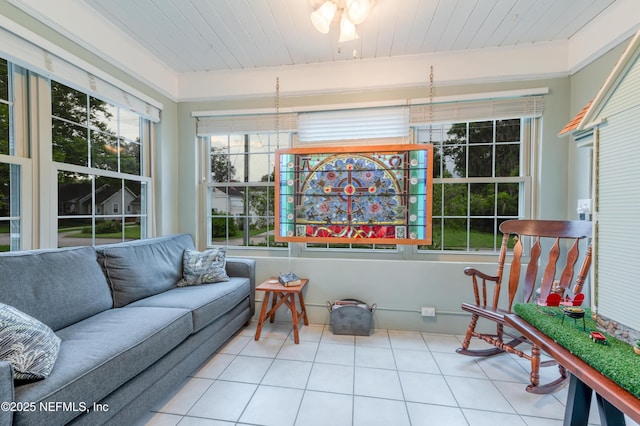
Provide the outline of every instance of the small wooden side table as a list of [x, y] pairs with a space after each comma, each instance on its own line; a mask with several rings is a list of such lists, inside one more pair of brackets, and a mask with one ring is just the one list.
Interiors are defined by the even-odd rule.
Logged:
[[[289, 308], [292, 314], [292, 318], [294, 335], [294, 341], [297, 345], [299, 342], [298, 328], [300, 315], [302, 317], [305, 325], [309, 325], [302, 291], [309, 279], [301, 279], [301, 284], [297, 286], [284, 286], [278, 282], [277, 278], [270, 278], [256, 287], [256, 290], [265, 292], [255, 336], [255, 341], [259, 339], [265, 319], [269, 317], [271, 323], [274, 323], [275, 313], [280, 306], [284, 304]], [[296, 306], [295, 297], [297, 293], [301, 310], [299, 313]], [[271, 308], [267, 313], [267, 306], [271, 296]]]

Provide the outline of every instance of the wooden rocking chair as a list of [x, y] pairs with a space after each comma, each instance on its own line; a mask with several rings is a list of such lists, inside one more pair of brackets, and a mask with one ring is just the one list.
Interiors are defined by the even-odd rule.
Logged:
[[[549, 299], [565, 300], [565, 293], [572, 283], [574, 268], [579, 258], [579, 241], [592, 235], [592, 223], [587, 221], [511, 220], [507, 220], [500, 225], [500, 230], [503, 234], [496, 275], [488, 275], [470, 267], [465, 269], [464, 273], [472, 278], [475, 299], [475, 303], [462, 303], [462, 309], [471, 313], [472, 317], [461, 348], [456, 351], [460, 354], [485, 357], [507, 352], [515, 354], [531, 361], [530, 385], [526, 388], [528, 392], [540, 394], [555, 392], [566, 385], [568, 376], [564, 367], [559, 365], [560, 377], [550, 383], [539, 385], [539, 367], [558, 364], [553, 360], [540, 362], [540, 348], [532, 344], [531, 354], [518, 350], [515, 346], [527, 340], [522, 336], [508, 336], [513, 339], [504, 343], [504, 315], [511, 312], [519, 286], [522, 286], [522, 302], [529, 302], [536, 289], [538, 270], [543, 271], [539, 289], [539, 296], [536, 302], [544, 306], [550, 293], [560, 295]], [[499, 300], [503, 273], [510, 237], [516, 237], [508, 280], [508, 298], [506, 309], [499, 307]], [[591, 262], [591, 245], [586, 252], [573, 288], [573, 294], [582, 296], [573, 300], [577, 301], [584, 297], [581, 293]], [[523, 249], [523, 237], [531, 237], [532, 245], [529, 252], [529, 258], [522, 284], [520, 284]], [[476, 326], [480, 317], [496, 323], [496, 334], [477, 333]], [[469, 350], [470, 342], [473, 336], [495, 346], [494, 348], [479, 350]], [[560, 277], [556, 280], [556, 266], [565, 247], [568, 247], [561, 265], [564, 265]], [[540, 255], [546, 240], [551, 246], [546, 257]]]

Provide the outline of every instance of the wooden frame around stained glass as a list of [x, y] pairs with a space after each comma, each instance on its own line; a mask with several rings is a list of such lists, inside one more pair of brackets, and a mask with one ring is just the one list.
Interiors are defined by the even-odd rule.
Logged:
[[275, 241], [288, 242], [360, 243], [429, 245], [432, 241], [432, 213], [433, 147], [430, 143], [393, 145], [321, 147], [283, 149], [276, 151], [275, 184]]

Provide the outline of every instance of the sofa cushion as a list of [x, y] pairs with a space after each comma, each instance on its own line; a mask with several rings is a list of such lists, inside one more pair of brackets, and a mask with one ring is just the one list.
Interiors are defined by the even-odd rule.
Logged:
[[176, 288], [160, 294], [136, 301], [125, 308], [146, 306], [173, 307], [188, 309], [192, 311], [194, 332], [197, 332], [240, 303], [250, 295], [250, 283], [249, 278], [231, 277], [229, 281], [212, 284]]
[[228, 281], [229, 277], [226, 272], [225, 266], [226, 246], [202, 251], [186, 249], [183, 255], [183, 277], [177, 284], [178, 287], [198, 285], [205, 283], [214, 283], [224, 281]]
[[122, 307], [134, 301], [174, 288], [182, 277], [183, 267], [183, 253], [185, 249], [194, 249], [193, 240], [189, 234], [177, 234], [168, 236], [100, 246], [96, 247], [99, 262], [103, 269], [112, 292], [115, 307]]
[[53, 368], [57, 357], [60, 345], [60, 338], [46, 325], [11, 306], [0, 303], [0, 360], [9, 362], [13, 367], [13, 378], [20, 380], [29, 380], [46, 378]]
[[[192, 331], [191, 313], [187, 309], [140, 307], [108, 310], [56, 332], [62, 341], [58, 359], [49, 377], [41, 381], [15, 386], [15, 401], [30, 402], [73, 402], [78, 406], [82, 403], [89, 407], [95, 402], [100, 401], [120, 386], [147, 368], [187, 338]], [[77, 412], [58, 410], [51, 412], [37, 410], [30, 413], [17, 413], [30, 424], [64, 424], [77, 415]]]
[[12, 306], [44, 323], [55, 331], [82, 320], [112, 307], [112, 301], [109, 287], [100, 266], [96, 260], [96, 253], [93, 247], [77, 247], [71, 248], [0, 253], [0, 275], [2, 282], [0, 289], [0, 302]]

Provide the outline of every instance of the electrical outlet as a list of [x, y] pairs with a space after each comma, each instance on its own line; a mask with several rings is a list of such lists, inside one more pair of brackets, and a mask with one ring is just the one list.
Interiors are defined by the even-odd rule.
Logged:
[[421, 315], [424, 317], [433, 317], [436, 315], [436, 311], [435, 307], [422, 307], [421, 310]]
[[579, 199], [577, 205], [578, 212], [589, 213], [591, 212], [591, 206], [592, 200], [590, 199]]
[[578, 216], [580, 220], [591, 220], [592, 208], [592, 199], [579, 199], [577, 205], [577, 210]]

